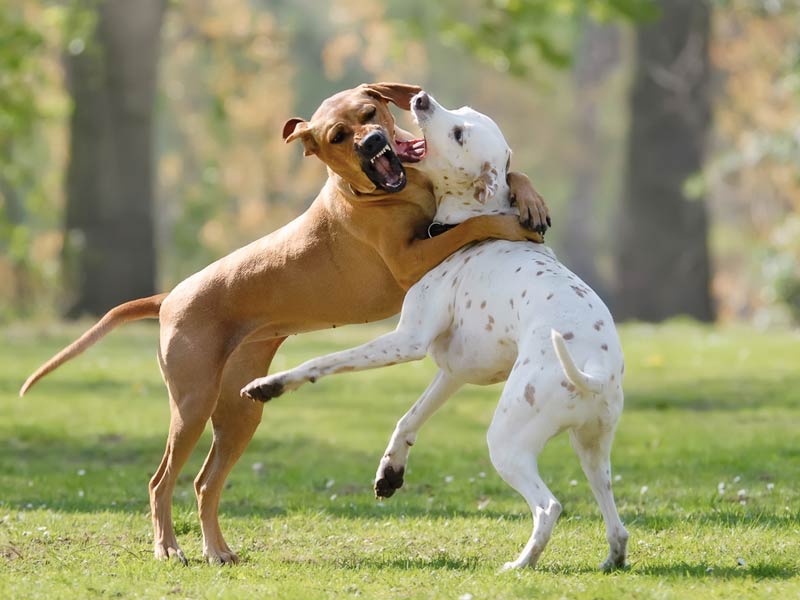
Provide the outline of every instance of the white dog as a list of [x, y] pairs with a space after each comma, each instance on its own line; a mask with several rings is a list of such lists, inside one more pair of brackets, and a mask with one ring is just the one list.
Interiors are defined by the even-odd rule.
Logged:
[[[529, 243], [486, 241], [458, 251], [424, 277], [407, 292], [397, 330], [364, 345], [306, 362], [297, 368], [255, 380], [241, 391], [251, 398], [266, 400], [330, 374], [367, 369], [420, 359], [430, 352], [440, 369], [430, 386], [398, 423], [379, 466], [374, 484], [377, 497], [389, 497], [401, 486], [409, 451], [422, 424], [464, 383], [484, 385], [507, 380], [487, 435], [491, 460], [501, 477], [524, 497], [533, 513], [534, 531], [520, 556], [504, 568], [534, 566], [548, 541], [561, 507], [538, 473], [537, 457], [549, 439], [566, 429], [603, 514], [610, 551], [601, 569], [621, 568], [625, 562], [628, 535], [618, 515], [611, 488], [610, 451], [617, 422], [623, 407], [623, 354], [610, 312], [598, 296], [582, 281], [562, 265], [548, 247]], [[426, 155], [419, 165], [433, 181], [438, 204], [437, 222], [454, 224], [478, 213], [511, 213], [506, 178], [511, 153], [499, 128], [491, 119], [469, 108], [448, 112], [422, 91], [412, 102], [413, 113], [426, 138]]]

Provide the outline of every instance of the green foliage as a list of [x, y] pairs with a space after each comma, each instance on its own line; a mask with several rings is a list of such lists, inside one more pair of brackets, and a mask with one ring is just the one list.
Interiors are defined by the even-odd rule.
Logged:
[[98, 0], [69, 0], [57, 3], [45, 2], [3, 3], [0, 7], [0, 159], [0, 308], [0, 321], [41, 311], [43, 305], [52, 307], [57, 293], [61, 182], [58, 171], [61, 141], [56, 133], [67, 114], [68, 106], [61, 76], [61, 53], [66, 49], [72, 52], [83, 51], [87, 45], [85, 39], [95, 26], [92, 8]]
[[37, 70], [35, 65], [37, 54], [42, 44], [42, 37], [20, 18], [18, 10], [5, 3], [0, 9], [0, 37], [3, 41], [0, 51], [0, 160], [8, 159], [9, 147], [12, 140], [29, 134], [39, 114], [34, 92]]
[[766, 280], [765, 293], [771, 296], [768, 300], [775, 301], [784, 306], [795, 323], [800, 323], [800, 215], [793, 214], [788, 216], [782, 224], [772, 232], [771, 244], [762, 259], [762, 270]]
[[655, 18], [658, 14], [656, 2], [651, 0], [498, 0], [482, 0], [473, 20], [467, 21], [445, 19], [445, 35], [463, 44], [482, 60], [501, 70], [517, 75], [527, 74], [538, 58], [551, 65], [560, 68], [567, 67], [571, 61], [573, 43], [582, 20], [589, 18], [600, 22], [617, 21], [638, 21]]
[[[15, 392], [27, 373], [82, 330], [74, 326], [44, 335], [31, 328], [6, 329], [0, 342], [0, 596], [7, 598], [111, 597], [132, 598], [458, 598], [470, 593], [475, 598], [794, 598], [800, 596], [800, 440], [798, 403], [800, 344], [797, 333], [714, 329], [676, 322], [665, 326], [624, 326], [621, 333], [627, 357], [625, 409], [613, 453], [615, 492], [622, 517], [630, 532], [630, 569], [606, 576], [594, 570], [607, 549], [599, 512], [565, 434], [552, 439], [539, 461], [543, 477], [565, 508], [537, 571], [497, 574], [498, 567], [521, 550], [531, 528], [528, 506], [493, 472], [484, 438], [499, 392], [498, 386], [464, 389], [425, 425], [412, 452], [405, 487], [383, 504], [373, 500], [370, 481], [395, 422], [429, 382], [434, 370], [429, 361], [326, 379], [267, 405], [260, 430], [230, 478], [221, 505], [223, 531], [244, 560], [238, 567], [221, 569], [204, 565], [192, 481], [211, 439], [208, 431], [177, 484], [175, 521], [190, 567], [154, 562], [146, 485], [163, 452], [168, 416], [166, 396], [153, 355], [158, 332], [152, 327], [127, 326], [40, 383], [22, 403]], [[276, 357], [275, 370], [369, 338], [386, 329], [371, 325], [293, 337]]]

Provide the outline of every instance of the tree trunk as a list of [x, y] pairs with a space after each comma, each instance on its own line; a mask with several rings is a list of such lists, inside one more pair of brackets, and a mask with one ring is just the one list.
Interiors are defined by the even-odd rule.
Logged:
[[619, 60], [619, 32], [616, 26], [611, 24], [599, 24], [587, 18], [582, 27], [581, 38], [577, 53], [574, 72], [575, 116], [575, 137], [579, 145], [573, 180], [573, 192], [566, 211], [563, 236], [569, 241], [563, 249], [565, 263], [602, 297], [607, 297], [607, 287], [597, 270], [598, 238], [597, 210], [598, 192], [602, 178], [601, 173], [604, 149], [598, 129], [597, 98], [599, 89]]
[[120, 302], [155, 293], [156, 262], [153, 209], [154, 182], [153, 123], [160, 35], [166, 0], [105, 0], [99, 4], [95, 34], [83, 51], [66, 59], [69, 86], [74, 105], [71, 121], [70, 160], [68, 167], [64, 260], [68, 286], [75, 298], [67, 316], [78, 316], [85, 313], [100, 314]]
[[618, 295], [616, 305], [619, 317], [656, 321], [683, 314], [705, 321], [713, 320], [714, 314], [711, 298], [706, 206], [702, 198], [688, 198], [684, 190], [687, 179], [701, 171], [711, 118], [709, 41], [710, 8], [707, 0], [659, 0], [662, 14], [658, 21], [638, 26], [636, 64], [630, 104], [631, 112], [626, 178], [621, 219], [621, 235], [617, 258]]

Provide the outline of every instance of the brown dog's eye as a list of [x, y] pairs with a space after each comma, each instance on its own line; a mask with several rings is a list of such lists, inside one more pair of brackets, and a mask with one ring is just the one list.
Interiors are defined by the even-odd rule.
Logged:
[[457, 126], [453, 128], [453, 135], [455, 140], [459, 145], [463, 145], [464, 142], [463, 137], [463, 127]]
[[339, 144], [343, 142], [346, 137], [346, 133], [345, 131], [340, 129], [336, 132], [334, 136], [329, 140], [331, 144]]
[[377, 111], [375, 106], [369, 106], [364, 112], [362, 116], [362, 122], [366, 123], [372, 120], [375, 116]]

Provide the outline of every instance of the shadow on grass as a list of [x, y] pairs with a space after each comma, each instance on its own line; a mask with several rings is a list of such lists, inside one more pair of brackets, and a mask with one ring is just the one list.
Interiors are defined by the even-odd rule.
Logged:
[[[750, 579], [765, 580], [792, 579], [798, 575], [798, 569], [783, 565], [757, 564], [746, 566], [725, 567], [715, 566], [711, 567], [707, 564], [690, 564], [681, 562], [673, 564], [638, 566], [633, 564], [621, 569], [604, 574], [610, 577], [624, 578], [629, 575], [663, 578], [710, 579], [725, 580]], [[477, 557], [457, 557], [441, 554], [435, 554], [431, 556], [416, 556], [410, 557], [396, 556], [391, 558], [358, 556], [337, 559], [332, 563], [336, 568], [357, 570], [364, 569], [372, 569], [383, 570], [388, 569], [414, 571], [419, 570], [472, 571], [489, 567], [496, 570], [498, 577], [507, 576], [500, 572], [500, 562], [496, 565], [487, 565], [485, 561]], [[549, 563], [545, 551], [539, 564], [533, 569], [523, 569], [520, 573], [534, 575], [538, 572], [561, 576], [602, 574], [598, 567], [590, 565], [562, 565]], [[313, 564], [319, 561], [311, 560]]]
[[337, 568], [356, 569], [386, 569], [411, 570], [425, 570], [430, 569], [437, 570], [472, 571], [481, 566], [481, 562], [475, 557], [462, 558], [445, 555], [423, 556], [416, 555], [406, 558], [399, 556], [391, 558], [371, 557], [357, 557], [338, 559], [334, 562]]
[[782, 565], [776, 565], [761, 563], [751, 565], [730, 567], [711, 567], [706, 564], [697, 564], [677, 563], [669, 565], [651, 565], [639, 567], [634, 566], [632, 570], [639, 574], [661, 577], [680, 578], [713, 579], [727, 579], [725, 580], [750, 578], [759, 579], [790, 579], [796, 577], [799, 573], [798, 569]]

